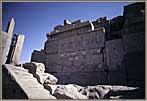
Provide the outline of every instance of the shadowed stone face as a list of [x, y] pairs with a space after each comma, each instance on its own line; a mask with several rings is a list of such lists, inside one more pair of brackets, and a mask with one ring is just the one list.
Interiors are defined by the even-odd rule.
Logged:
[[20, 60], [20, 56], [23, 44], [24, 40], [24, 35], [17, 34], [19, 35], [15, 34], [14, 33], [14, 38], [13, 36], [12, 40], [9, 52], [7, 61], [6, 62], [7, 64], [11, 64], [9, 63], [16, 65], [17, 65], [21, 64]]

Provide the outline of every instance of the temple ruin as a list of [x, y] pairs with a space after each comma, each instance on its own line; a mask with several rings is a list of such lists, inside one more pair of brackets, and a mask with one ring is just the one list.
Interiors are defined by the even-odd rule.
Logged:
[[81, 85], [86, 85], [107, 84], [134, 85], [144, 85], [145, 69], [145, 24], [144, 3], [135, 3], [124, 7], [124, 12], [122, 16], [118, 16], [113, 18], [109, 20], [105, 17], [99, 18], [92, 22], [88, 21], [83, 22], [79, 20], [72, 22], [67, 21], [69, 20], [64, 20], [64, 25], [59, 25], [55, 26], [53, 31], [46, 34], [47, 38], [44, 47], [41, 51], [34, 50], [32, 54], [31, 61], [36, 62], [40, 62], [46, 65], [46, 71], [54, 75], [59, 78], [59, 83], [67, 84], [68, 83], [73, 83]]
[[15, 22], [13, 18], [10, 21], [6, 32], [2, 32], [2, 58], [3, 62], [2, 69], [2, 81], [3, 79], [2, 85], [3, 99], [114, 99], [145, 99], [145, 11], [145, 3], [140, 2], [124, 6], [124, 11], [122, 16], [118, 16], [111, 19], [107, 19], [107, 17], [101, 17], [93, 21], [84, 21], [78, 20], [71, 22], [65, 19], [63, 25], [58, 25], [54, 27], [53, 31], [46, 33], [47, 40], [44, 45], [44, 49], [39, 50], [41, 51], [35, 50], [32, 52], [31, 61], [27, 63], [21, 63], [20, 58], [21, 53], [24, 40], [24, 35], [17, 34], [13, 34]]

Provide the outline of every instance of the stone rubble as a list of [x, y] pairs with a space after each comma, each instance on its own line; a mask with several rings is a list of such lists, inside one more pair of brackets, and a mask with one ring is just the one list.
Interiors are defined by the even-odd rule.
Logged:
[[58, 99], [88, 99], [87, 96], [83, 95], [82, 93], [78, 92], [77, 88], [71, 84], [69, 85], [65, 85], [57, 86], [56, 90], [54, 92], [53, 96], [54, 96]]
[[50, 94], [58, 99], [108, 99], [106, 98], [116, 99], [123, 98], [123, 96], [128, 97], [127, 94], [132, 94], [131, 91], [139, 89], [138, 87], [134, 87], [120, 86], [116, 85], [118, 86], [112, 85], [113, 86], [108, 85], [104, 85], [88, 86], [81, 86], [74, 84], [69, 84], [65, 85], [61, 84], [56, 84], [58, 81], [58, 79], [54, 76], [48, 73], [45, 73], [45, 67], [43, 63], [32, 62], [30, 63], [26, 63], [22, 66], [27, 69], [28, 69], [30, 73], [31, 73], [37, 78], [38, 82], [42, 84], [46, 90], [47, 89], [50, 93]]
[[[6, 79], [8, 77], [10, 78], [18, 84], [19, 86], [26, 95], [28, 99], [56, 99], [56, 97], [52, 96], [49, 92], [48, 90], [44, 89], [44, 86], [39, 83], [38, 82], [36, 78], [34, 78], [32, 74], [28, 73], [29, 72], [25, 69], [21, 67], [14, 66], [9, 64], [5, 64], [4, 66], [3, 64], [3, 70], [7, 71], [8, 72], [3, 72], [3, 76], [4, 74]], [[5, 81], [2, 83], [6, 85], [6, 88], [2, 90], [4, 90], [9, 94], [11, 95], [8, 95], [13, 97], [9, 97], [11, 98], [22, 98], [22, 96], [18, 94], [21, 92], [18, 90], [15, 85], [10, 83], [9, 80], [7, 82]], [[12, 92], [15, 94], [13, 96], [12, 96], [13, 95], [9, 93]], [[15, 88], [15, 92], [12, 91], [14, 91], [14, 88]], [[7, 73], [7, 77], [6, 75]], [[14, 86], [16, 87], [12, 87]], [[4, 93], [5, 93], [5, 92], [2, 92]]]
[[[144, 96], [144, 91], [143, 87], [141, 90], [139, 87], [131, 87], [114, 85], [110, 86], [111, 85], [104, 85], [86, 86], [82, 86], [74, 84], [67, 84], [65, 85], [61, 84], [57, 84], [58, 79], [54, 76], [48, 73], [43, 72], [45, 71], [44, 65], [41, 63], [36, 63], [32, 62], [34, 63], [27, 63], [22, 66], [24, 67], [12, 66], [14, 65], [5, 64], [3, 67], [4, 70], [5, 68], [8, 72], [6, 73], [9, 74], [12, 80], [16, 82], [21, 88], [30, 100], [31, 99], [109, 99], [116, 99], [135, 98], [143, 98]], [[38, 77], [33, 75], [36, 75], [39, 74]]]
[[56, 84], [56, 83], [58, 80], [56, 77], [48, 73], [45, 73], [45, 68], [44, 64], [35, 62], [30, 62], [32, 63], [27, 63], [23, 64], [23, 66], [24, 68], [29, 70], [29, 72], [33, 74], [34, 78], [35, 76], [39, 82], [39, 83], [43, 84], [45, 83], [49, 84], [47, 83], [52, 84]]

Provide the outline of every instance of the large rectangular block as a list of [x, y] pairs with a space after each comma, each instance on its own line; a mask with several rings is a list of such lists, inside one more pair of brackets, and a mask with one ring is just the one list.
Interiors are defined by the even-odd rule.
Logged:
[[45, 64], [46, 64], [46, 54], [44, 50], [38, 51], [34, 50], [31, 56], [31, 62], [39, 62]]
[[57, 53], [58, 51], [59, 40], [55, 40], [53, 41], [47, 41], [45, 45], [46, 45], [45, 48], [46, 46], [45, 51], [48, 53]]
[[121, 68], [121, 66], [123, 61], [124, 55], [124, 51], [123, 40], [121, 39], [114, 39], [116, 40], [107, 41], [106, 44], [106, 52], [107, 64], [109, 67], [109, 71], [114, 71], [122, 69]]
[[104, 29], [98, 29], [100, 30], [96, 29], [98, 30], [91, 31], [84, 33], [74, 36], [68, 37], [69, 38], [64, 38], [56, 40], [48, 41], [46, 43], [46, 50], [44, 50], [48, 53], [58, 53], [56, 52], [62, 53], [74, 51], [80, 50], [91, 49], [97, 48], [104, 47], [105, 35]]
[[127, 78], [125, 70], [120, 70], [118, 71], [109, 71], [108, 76], [108, 84], [115, 85], [126, 85], [127, 83]]
[[100, 52], [101, 49], [100, 48], [98, 49], [94, 49], [82, 51], [77, 51], [64, 53], [58, 54], [48, 54], [46, 60], [46, 67], [50, 72], [67, 71], [67, 72], [74, 71], [104, 71], [104, 69], [102, 65], [103, 63], [103, 56]]
[[141, 33], [134, 33], [127, 35], [123, 35], [123, 40], [125, 51], [126, 52], [142, 51], [146, 50], [145, 49], [145, 33], [143, 32], [139, 32]]

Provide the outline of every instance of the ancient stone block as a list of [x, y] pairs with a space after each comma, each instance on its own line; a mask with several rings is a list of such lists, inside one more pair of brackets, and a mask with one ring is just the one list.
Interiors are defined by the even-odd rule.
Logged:
[[126, 52], [140, 51], [144, 51], [145, 49], [145, 36], [144, 32], [139, 32], [141, 33], [133, 33], [129, 35], [123, 35], [123, 40], [125, 51]]
[[46, 42], [46, 50], [44, 50], [48, 53], [57, 53], [58, 51], [58, 46], [59, 42], [57, 41], [49, 41], [51, 42]]
[[44, 64], [40, 63], [33, 62], [31, 63], [27, 63], [23, 64], [23, 66], [24, 68], [30, 70], [28, 71], [34, 75], [38, 72], [38, 73], [42, 73], [43, 74], [45, 70], [45, 68]]
[[34, 50], [31, 56], [31, 62], [39, 62], [45, 64], [46, 62], [46, 54], [44, 50], [38, 51]]
[[43, 83], [48, 84], [56, 84], [58, 80], [56, 77], [48, 73], [44, 73], [41, 75], [43, 78], [44, 83], [43, 81]]
[[104, 35], [105, 31], [104, 33], [103, 29], [98, 29], [100, 30], [97, 30], [85, 33], [78, 36], [68, 37], [70, 38], [64, 38], [61, 40], [57, 40], [46, 42], [46, 50], [44, 50], [48, 53], [58, 53], [56, 52], [62, 53], [72, 51], [80, 50], [85, 49], [89, 49], [93, 48], [102, 47], [104, 46]]
[[61, 99], [86, 99], [88, 98], [84, 95], [78, 92], [76, 87], [72, 85], [65, 85], [63, 86], [57, 86], [56, 90], [55, 90], [53, 95], [58, 98]]
[[123, 60], [125, 49], [124, 51], [123, 40], [121, 39], [117, 39], [115, 40], [107, 41], [106, 44], [106, 56], [107, 64], [109, 67], [109, 71], [115, 71], [116, 69], [116, 71], [121, 69], [121, 65]]
[[90, 99], [97, 99], [104, 98], [107, 93], [111, 90], [111, 86], [110, 88], [106, 86], [102, 86], [96, 85], [98, 86], [87, 86], [79, 90], [81, 91], [78, 92], [82, 93], [82, 94], [87, 96], [89, 100]]
[[119, 70], [121, 71], [110, 71], [108, 74], [108, 84], [114, 85], [112, 84], [117, 85], [127, 85], [127, 76], [126, 71], [125, 71]]
[[58, 85], [46, 84], [44, 84], [44, 88], [47, 89], [50, 93], [51, 94], [53, 95], [55, 90], [56, 90], [56, 89]]
[[143, 14], [142, 10], [145, 10], [145, 3], [143, 2], [138, 2], [140, 3], [135, 3], [125, 6], [124, 7], [124, 16], [128, 18], [129, 17], [130, 18], [138, 16], [137, 17], [144, 15]]
[[44, 64], [40, 63], [33, 62], [31, 63], [27, 63], [23, 64], [23, 67], [29, 70], [29, 72], [33, 74], [33, 76], [37, 78], [38, 81], [42, 84], [46, 83], [47, 84], [56, 84], [58, 80], [57, 78], [52, 75], [48, 73], [45, 73], [45, 68]]
[[[45, 89], [44, 88], [42, 84], [41, 86], [41, 84], [37, 82], [36, 78], [33, 77], [32, 74], [29, 73], [25, 71], [24, 73], [24, 68], [20, 67], [17, 67], [9, 64], [5, 64], [3, 67], [3, 70], [6, 70], [4, 74], [5, 74], [7, 80], [7, 76], [12, 84], [13, 85], [5, 85], [5, 84], [2, 86], [6, 89], [3, 89], [4, 95], [5, 93], [4, 98], [12, 98], [16, 99], [19, 98], [28, 99], [26, 98], [31, 99], [57, 99], [54, 96], [50, 95], [50, 93]], [[5, 76], [3, 79], [4, 83], [5, 82]]]

